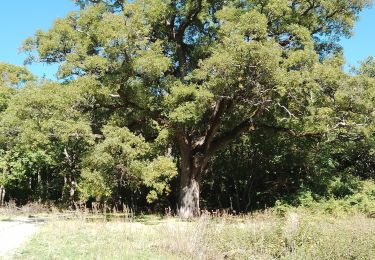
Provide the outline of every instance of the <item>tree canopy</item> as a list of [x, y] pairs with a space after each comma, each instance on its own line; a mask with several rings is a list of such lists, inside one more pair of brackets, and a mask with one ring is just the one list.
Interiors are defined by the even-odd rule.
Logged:
[[[23, 48], [29, 55], [27, 62], [59, 63], [58, 76], [63, 83], [44, 83], [37, 87], [27, 86], [17, 94], [9, 107], [0, 99], [4, 111], [2, 131], [4, 137], [13, 136], [19, 145], [26, 136], [28, 146], [36, 138], [42, 152], [48, 154], [48, 162], [64, 179], [73, 203], [77, 186], [83, 198], [112, 199], [117, 200], [124, 194], [145, 192], [147, 201], [151, 202], [172, 192], [171, 184], [176, 174], [180, 182], [178, 208], [181, 217], [189, 217], [199, 214], [200, 180], [211, 171], [209, 165], [242, 136], [247, 135], [252, 141], [243, 143], [244, 147], [256, 141], [251, 137], [282, 136], [288, 140], [306, 140], [318, 151], [317, 144], [336, 143], [345, 150], [358, 139], [371, 146], [373, 140], [374, 92], [373, 58], [365, 61], [353, 76], [345, 72], [339, 38], [351, 36], [354, 24], [360, 12], [372, 3], [367, 0], [344, 1], [340, 0], [264, 0], [234, 1], [189, 0], [77, 1], [81, 9], [57, 20], [48, 31], [37, 31], [34, 37], [25, 40]], [[13, 87], [32, 79], [23, 71], [15, 71], [16, 76], [3, 76]], [[8, 143], [3, 153], [12, 154], [18, 150]], [[21, 101], [23, 95], [31, 96], [27, 101]], [[232, 161], [233, 154], [224, 160]], [[21, 121], [25, 127], [18, 126]]]

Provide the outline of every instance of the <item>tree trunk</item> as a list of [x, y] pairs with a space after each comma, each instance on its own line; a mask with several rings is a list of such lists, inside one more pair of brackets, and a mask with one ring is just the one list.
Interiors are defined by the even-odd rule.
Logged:
[[0, 206], [4, 206], [5, 200], [5, 187], [2, 185], [0, 185]]
[[76, 209], [75, 199], [76, 189], [76, 185], [77, 187], [75, 179], [72, 177], [70, 178], [70, 182], [69, 199], [70, 206], [72, 209]]
[[179, 206], [178, 212], [180, 217], [185, 218], [190, 218], [198, 216], [200, 212], [199, 203], [199, 197], [200, 193], [199, 188], [199, 182], [193, 172], [187, 169], [182, 169], [180, 177], [181, 177], [180, 183]]
[[64, 185], [62, 193], [62, 197], [64, 201], [64, 202], [68, 203], [68, 204], [71, 209], [75, 209], [75, 198], [77, 186], [77, 184], [74, 178], [70, 176], [64, 176]]
[[188, 136], [182, 133], [177, 134], [177, 138], [179, 145], [181, 158], [180, 173], [180, 187], [178, 209], [178, 213], [180, 217], [185, 218], [190, 218], [194, 217], [199, 216], [200, 212], [199, 203], [200, 190], [199, 183], [199, 179], [201, 175], [205, 170], [208, 163], [210, 157], [206, 154], [195, 149], [199, 145], [193, 144]]

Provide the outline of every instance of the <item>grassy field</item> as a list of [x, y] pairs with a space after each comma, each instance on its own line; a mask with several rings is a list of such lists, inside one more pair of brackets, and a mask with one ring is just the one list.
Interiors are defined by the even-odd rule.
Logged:
[[373, 259], [375, 255], [375, 220], [362, 215], [356, 215], [341, 217], [322, 215], [313, 215], [305, 213], [289, 213], [284, 217], [279, 217], [273, 214], [258, 214], [254, 216], [242, 217], [219, 217], [213, 218], [204, 216], [194, 221], [183, 221], [176, 218], [161, 218], [149, 216], [144, 218], [126, 219], [119, 219], [107, 221], [103, 218], [92, 219], [84, 216], [65, 220], [54, 219], [41, 226], [38, 233], [23, 247], [19, 249], [16, 255], [16, 259]]

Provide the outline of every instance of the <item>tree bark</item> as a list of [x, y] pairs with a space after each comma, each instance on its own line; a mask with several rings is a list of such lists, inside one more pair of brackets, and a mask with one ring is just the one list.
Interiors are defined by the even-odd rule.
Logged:
[[70, 184], [69, 199], [71, 205], [74, 206], [75, 204], [76, 185], [77, 186], [75, 179], [74, 181], [74, 178], [71, 178]]
[[191, 170], [187, 169], [182, 169], [180, 176], [181, 177], [180, 182], [179, 206], [178, 212], [180, 217], [185, 218], [192, 218], [198, 216], [200, 212], [199, 201], [200, 192], [199, 187], [199, 182], [197, 178]]
[[2, 185], [0, 185], [0, 206], [4, 206], [5, 200], [5, 187]]
[[180, 217], [185, 218], [190, 218], [198, 216], [200, 212], [199, 203], [199, 197], [200, 193], [199, 188], [199, 178], [204, 168], [205, 162], [206, 162], [205, 157], [198, 156], [193, 152], [193, 148], [192, 143], [189, 137], [181, 131], [177, 133], [177, 138], [179, 145], [181, 157], [180, 174], [180, 187], [178, 209], [178, 213]]

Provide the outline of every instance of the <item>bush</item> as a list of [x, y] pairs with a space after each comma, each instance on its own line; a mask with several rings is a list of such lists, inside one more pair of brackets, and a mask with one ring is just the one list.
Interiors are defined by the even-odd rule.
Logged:
[[[293, 201], [286, 199], [277, 201], [273, 210], [280, 215], [284, 215], [288, 212], [295, 206], [298, 208], [315, 212], [326, 213], [337, 215], [342, 214], [346, 214], [363, 213], [369, 216], [375, 216], [375, 185], [374, 181], [366, 180], [368, 181], [358, 181], [354, 184], [358, 187], [347, 195], [343, 196], [334, 196], [335, 192], [332, 192], [330, 197], [316, 197], [311, 191], [307, 190], [299, 193]], [[350, 190], [348, 186], [344, 185], [336, 179], [333, 183], [333, 187], [332, 191], [342, 191], [346, 189], [346, 192]]]

